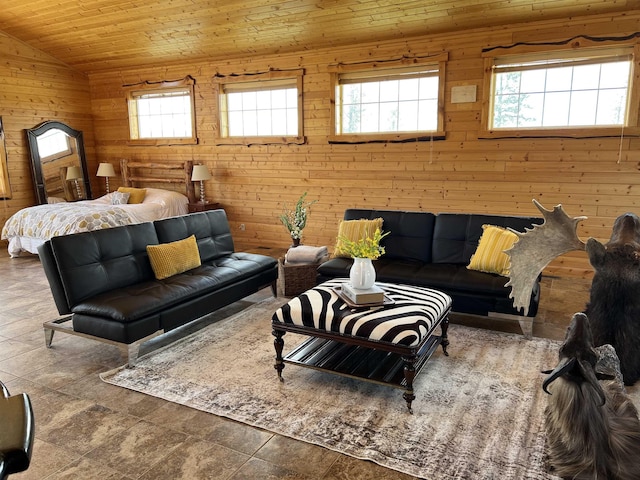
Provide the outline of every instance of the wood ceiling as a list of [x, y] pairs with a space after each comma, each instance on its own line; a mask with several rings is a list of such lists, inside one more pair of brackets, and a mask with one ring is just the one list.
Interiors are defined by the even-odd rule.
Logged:
[[0, 30], [45, 52], [81, 71], [88, 73], [104, 70], [123, 69], [151, 64], [302, 51], [310, 49], [457, 31], [473, 28], [602, 13], [620, 13], [640, 6], [637, 0], [372, 0], [20, 0], [3, 2], [0, 12]]

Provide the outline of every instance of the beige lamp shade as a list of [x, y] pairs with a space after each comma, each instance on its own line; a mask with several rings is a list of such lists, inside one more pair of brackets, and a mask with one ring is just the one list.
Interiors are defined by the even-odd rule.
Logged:
[[194, 181], [200, 181], [207, 180], [211, 178], [211, 175], [206, 166], [207, 165], [195, 165], [193, 168], [192, 176], [191, 180]]
[[100, 163], [97, 172], [96, 176], [101, 177], [115, 177], [116, 175], [113, 165], [111, 163], [103, 162], [104, 163]]
[[82, 174], [81, 170], [79, 166], [71, 166], [67, 168], [66, 179], [67, 180], [73, 180], [77, 179], [82, 178]]

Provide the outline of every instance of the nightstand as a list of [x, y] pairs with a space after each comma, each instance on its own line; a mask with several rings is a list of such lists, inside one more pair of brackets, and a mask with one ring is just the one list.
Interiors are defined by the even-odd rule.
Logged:
[[194, 203], [188, 203], [188, 209], [189, 213], [200, 212], [211, 210], [219, 209], [223, 208], [221, 204], [217, 202], [209, 203], [204, 203], [206, 204], [198, 202]]

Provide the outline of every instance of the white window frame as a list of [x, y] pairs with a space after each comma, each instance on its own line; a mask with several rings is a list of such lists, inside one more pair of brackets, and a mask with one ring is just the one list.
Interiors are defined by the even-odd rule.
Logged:
[[[195, 81], [190, 77], [177, 81], [166, 81], [155, 83], [145, 82], [141, 84], [125, 87], [127, 101], [130, 138], [129, 143], [136, 145], [164, 145], [187, 144], [198, 144], [197, 137], [195, 115], [194, 87]], [[184, 92], [189, 98], [190, 107], [191, 135], [182, 137], [140, 137], [139, 131], [138, 110], [138, 100], [146, 96], [150, 96], [176, 93], [177, 92]]]
[[[331, 76], [330, 109], [331, 134], [329, 136], [329, 143], [401, 142], [415, 140], [444, 139], [446, 135], [444, 124], [444, 106], [446, 62], [448, 58], [447, 52], [419, 59], [414, 58], [395, 61], [331, 65], [329, 71]], [[423, 130], [388, 132], [342, 133], [339, 123], [341, 116], [342, 103], [340, 97], [341, 85], [354, 82], [380, 82], [385, 80], [415, 77], [437, 76], [438, 80], [437, 117], [437, 127], [432, 130]]]
[[[303, 68], [294, 70], [274, 70], [267, 72], [248, 74], [234, 74], [226, 75], [218, 74], [213, 79], [214, 95], [217, 101], [217, 118], [216, 145], [233, 145], [304, 144], [306, 140], [304, 136], [303, 109]], [[297, 135], [273, 135], [229, 136], [229, 122], [227, 94], [234, 92], [256, 92], [270, 90], [279, 90], [286, 88], [295, 88], [297, 92]]]
[[[620, 136], [622, 132], [631, 135], [640, 134], [638, 126], [638, 84], [636, 77], [640, 71], [639, 64], [638, 45], [616, 45], [595, 48], [591, 46], [569, 50], [562, 48], [541, 51], [537, 49], [528, 48], [503, 55], [492, 53], [484, 54], [485, 74], [483, 90], [483, 105], [480, 138], [545, 137], [557, 137], [580, 138]], [[568, 65], [582, 65], [606, 63], [622, 58], [630, 58], [631, 64], [626, 102], [626, 111], [623, 125], [584, 125], [517, 127], [492, 127], [494, 111], [496, 72], [513, 71], [521, 71], [538, 68], [551, 68]]]

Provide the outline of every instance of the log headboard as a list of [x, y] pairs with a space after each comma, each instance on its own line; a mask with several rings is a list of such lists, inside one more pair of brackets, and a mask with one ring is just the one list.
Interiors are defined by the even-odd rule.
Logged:
[[120, 163], [122, 179], [125, 186], [134, 187], [141, 186], [142, 183], [147, 184], [169, 184], [168, 187], [179, 186], [183, 188], [166, 188], [172, 190], [178, 190], [186, 195], [190, 203], [195, 203], [196, 199], [194, 186], [191, 180], [193, 167], [193, 161], [187, 161], [180, 163], [166, 163], [138, 162], [122, 159]]

